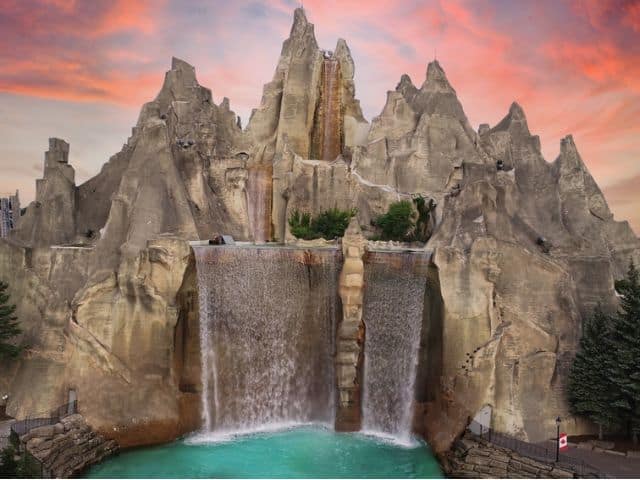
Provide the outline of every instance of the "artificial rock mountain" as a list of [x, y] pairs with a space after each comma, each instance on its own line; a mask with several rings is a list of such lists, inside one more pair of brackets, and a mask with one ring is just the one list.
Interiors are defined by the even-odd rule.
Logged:
[[[193, 252], [186, 240], [208, 239], [221, 232], [242, 240], [293, 241], [286, 219], [295, 208], [314, 213], [333, 207], [358, 209], [358, 221], [365, 235], [371, 234], [371, 221], [395, 201], [421, 195], [436, 201], [433, 234], [424, 249], [432, 253], [428, 275], [429, 305], [425, 304], [414, 425], [437, 450], [445, 449], [468, 417], [487, 404], [493, 407], [495, 428], [535, 442], [549, 436], [556, 416], [566, 417], [567, 432], [587, 431], [591, 426], [569, 416], [564, 393], [568, 369], [576, 350], [582, 323], [598, 302], [615, 308], [614, 279], [622, 276], [631, 258], [640, 263], [640, 242], [627, 223], [615, 221], [601, 192], [583, 162], [570, 135], [561, 141], [560, 156], [551, 164], [542, 157], [539, 138], [529, 132], [523, 108], [514, 103], [502, 121], [473, 130], [440, 64], [429, 63], [425, 81], [417, 88], [406, 74], [388, 95], [383, 111], [368, 124], [355, 97], [354, 64], [346, 43], [340, 39], [332, 53], [320, 50], [303, 10], [297, 9], [272, 80], [265, 85], [261, 104], [243, 131], [226, 98], [218, 106], [209, 90], [198, 84], [193, 66], [174, 58], [157, 98], [144, 105], [130, 138], [94, 178], [76, 187], [73, 167], [68, 162], [69, 144], [51, 138], [43, 178], [37, 181], [37, 195], [9, 239], [0, 243], [0, 279], [8, 281], [24, 331], [25, 354], [0, 372], [0, 391], [9, 391], [7, 413], [20, 418], [65, 402], [68, 390], [76, 390], [84, 417], [95, 429], [126, 446], [165, 441], [200, 426], [200, 361], [198, 331], [198, 293]], [[359, 284], [350, 300], [341, 289], [345, 322], [365, 323]], [[363, 242], [351, 239], [353, 252], [345, 248], [345, 258], [356, 265], [365, 254]], [[337, 362], [356, 386], [359, 372], [345, 357]], [[356, 345], [363, 333], [355, 334], [345, 344]], [[352, 274], [362, 279], [361, 268]]]

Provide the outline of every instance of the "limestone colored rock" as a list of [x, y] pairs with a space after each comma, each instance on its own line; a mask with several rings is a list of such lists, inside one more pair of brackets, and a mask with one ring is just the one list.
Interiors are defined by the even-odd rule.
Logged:
[[25, 216], [21, 217], [16, 228], [12, 233], [13, 237], [37, 246], [71, 242], [75, 239], [76, 229], [75, 217], [76, 201], [75, 171], [72, 166], [68, 164], [69, 144], [63, 140], [55, 138], [49, 138], [49, 149], [45, 154], [44, 174], [42, 179], [36, 180], [36, 200], [29, 205]]
[[557, 463], [550, 461], [544, 461], [524, 456], [515, 451], [494, 444], [469, 432], [465, 432], [463, 436], [455, 441], [450, 452], [440, 458], [446, 475], [451, 478], [601, 478], [601, 473], [588, 467], [576, 466], [564, 463]]
[[77, 475], [90, 466], [117, 452], [119, 448], [116, 442], [108, 440], [94, 432], [86, 423], [82, 415], [76, 414], [63, 418], [59, 424], [32, 429], [24, 436], [20, 440], [26, 450], [38, 463], [44, 477], [67, 478]]
[[[366, 135], [368, 124], [362, 115], [359, 103], [355, 98], [354, 75], [354, 63], [345, 40], [339, 39], [334, 52], [321, 52], [316, 40], [313, 25], [308, 21], [302, 7], [294, 10], [294, 18], [290, 36], [283, 44], [279, 61], [272, 81], [264, 86], [261, 106], [252, 112], [247, 131], [262, 151], [264, 161], [273, 162], [275, 157], [283, 153], [286, 144], [295, 153], [304, 158], [333, 160], [348, 148], [359, 144]], [[334, 146], [324, 155], [325, 138]]]
[[352, 218], [342, 240], [342, 246], [344, 262], [339, 279], [339, 292], [342, 302], [342, 320], [338, 326], [337, 337], [336, 370], [338, 401], [335, 424], [336, 431], [359, 431], [361, 426], [361, 403], [365, 326], [363, 321], [364, 271], [363, 257], [365, 253], [365, 240], [361, 232], [356, 218]]

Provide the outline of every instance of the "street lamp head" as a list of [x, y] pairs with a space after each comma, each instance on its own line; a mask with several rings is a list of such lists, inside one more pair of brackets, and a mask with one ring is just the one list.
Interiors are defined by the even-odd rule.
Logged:
[[556, 421], [556, 424], [559, 425], [560, 425], [561, 421], [561, 418], [558, 416], [555, 421]]

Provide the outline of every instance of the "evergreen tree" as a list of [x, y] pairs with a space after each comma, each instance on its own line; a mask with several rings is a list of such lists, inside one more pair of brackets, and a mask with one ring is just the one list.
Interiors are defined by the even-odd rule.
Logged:
[[0, 478], [19, 478], [19, 465], [15, 458], [15, 449], [10, 445], [4, 449], [0, 453]]
[[615, 286], [620, 298], [620, 309], [614, 317], [612, 332], [612, 343], [615, 353], [614, 361], [609, 364], [608, 372], [616, 388], [620, 392], [620, 396], [612, 405], [626, 424], [631, 427], [634, 443], [638, 443], [638, 436], [640, 432], [640, 274], [632, 261], [631, 263], [626, 278], [616, 282]]
[[373, 222], [376, 227], [380, 228], [381, 232], [381, 239], [385, 241], [391, 240], [396, 241], [406, 241], [412, 230], [415, 226], [415, 213], [412, 206], [412, 203], [406, 200], [391, 203], [386, 213], [381, 215]]
[[15, 305], [10, 305], [9, 300], [10, 296], [7, 292], [8, 284], [0, 281], [0, 358], [5, 357], [16, 357], [20, 351], [20, 348], [10, 343], [15, 337], [21, 333], [18, 323], [17, 317], [13, 316], [16, 308]]
[[612, 321], [598, 306], [591, 318], [585, 322], [579, 348], [569, 374], [568, 393], [570, 409], [573, 413], [585, 416], [599, 426], [599, 438], [602, 439], [603, 427], [610, 428], [618, 424], [617, 411], [610, 406], [616, 399], [616, 392], [612, 381], [604, 367], [614, 361], [613, 351], [610, 347], [609, 337], [610, 333], [609, 326]]

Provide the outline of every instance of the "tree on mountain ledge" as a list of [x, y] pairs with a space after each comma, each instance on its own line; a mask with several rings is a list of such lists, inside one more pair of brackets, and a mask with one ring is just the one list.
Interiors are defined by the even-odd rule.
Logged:
[[619, 415], [631, 429], [634, 443], [637, 444], [640, 431], [640, 273], [632, 262], [629, 267], [626, 278], [615, 283], [615, 287], [620, 297], [620, 310], [614, 317], [611, 333], [611, 341], [615, 351], [613, 360], [608, 363], [607, 373], [620, 393], [620, 397], [612, 403], [612, 407], [616, 409]]
[[7, 292], [8, 284], [0, 281], [0, 358], [13, 357], [17, 356], [21, 349], [10, 342], [21, 333], [17, 318], [13, 315], [16, 309], [15, 305], [10, 305], [9, 300], [10, 296]]

